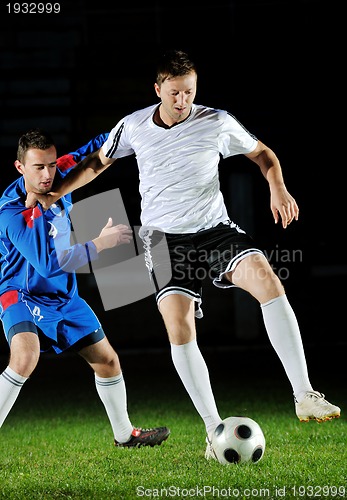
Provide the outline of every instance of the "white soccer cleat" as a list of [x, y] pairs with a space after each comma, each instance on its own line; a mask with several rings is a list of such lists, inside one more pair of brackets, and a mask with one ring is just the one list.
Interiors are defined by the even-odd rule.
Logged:
[[212, 460], [217, 460], [217, 458], [213, 449], [212, 444], [208, 437], [206, 437], [206, 444], [205, 459], [207, 460], [214, 459]]
[[332, 404], [325, 400], [325, 395], [316, 391], [307, 391], [302, 399], [299, 403], [295, 398], [295, 407], [297, 416], [301, 422], [307, 422], [310, 420], [315, 420], [319, 423], [336, 418], [340, 417], [340, 413], [341, 411], [339, 407]]

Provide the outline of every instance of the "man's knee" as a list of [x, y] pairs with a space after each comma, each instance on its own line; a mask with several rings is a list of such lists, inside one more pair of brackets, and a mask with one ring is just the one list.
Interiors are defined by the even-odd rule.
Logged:
[[38, 362], [40, 354], [40, 345], [38, 335], [32, 332], [20, 332], [22, 333], [17, 333], [12, 337], [10, 347], [10, 367], [17, 373], [22, 376], [29, 377], [35, 368]]
[[81, 355], [95, 370], [95, 367], [103, 367], [107, 370], [113, 370], [119, 368], [119, 360], [118, 356], [116, 352], [111, 345], [105, 336], [102, 340], [94, 344], [85, 347], [79, 351], [79, 355]]

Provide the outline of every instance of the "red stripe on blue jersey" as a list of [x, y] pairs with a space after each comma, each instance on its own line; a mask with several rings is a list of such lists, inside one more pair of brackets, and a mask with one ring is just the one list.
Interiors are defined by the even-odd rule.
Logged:
[[5, 310], [10, 306], [14, 304], [18, 303], [18, 292], [15, 290], [9, 290], [11, 291], [6, 292], [1, 296], [0, 297], [0, 302], [2, 306], [3, 310]]
[[22, 214], [22, 215], [24, 218], [28, 227], [31, 228], [32, 228], [34, 223], [34, 219], [36, 219], [42, 216], [42, 213], [39, 207], [37, 206], [36, 205], [33, 209], [31, 208], [23, 211]]
[[57, 158], [57, 168], [62, 172], [63, 172], [69, 169], [75, 165], [76, 165], [76, 162], [73, 155], [70, 153]]

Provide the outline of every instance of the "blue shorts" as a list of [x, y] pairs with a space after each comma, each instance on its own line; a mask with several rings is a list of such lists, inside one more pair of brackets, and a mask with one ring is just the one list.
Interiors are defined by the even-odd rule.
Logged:
[[6, 338], [10, 345], [13, 335], [22, 331], [32, 331], [39, 334], [41, 353], [52, 349], [58, 354], [74, 346], [82, 347], [93, 343], [105, 336], [98, 318], [88, 304], [80, 296], [76, 295], [69, 301], [60, 301], [54, 300], [54, 306], [49, 298], [41, 297], [34, 297], [21, 291], [11, 290], [0, 296], [1, 318]]
[[[146, 262], [155, 291], [158, 304], [165, 297], [172, 294], [181, 294], [195, 301], [195, 316], [201, 319], [202, 285], [206, 278], [211, 280], [216, 287], [223, 288], [229, 288], [235, 286], [224, 277], [225, 273], [232, 272], [240, 261], [251, 254], [259, 254], [264, 255], [262, 251], [256, 247], [253, 239], [235, 224], [231, 223], [220, 223], [215, 227], [193, 233], [171, 234], [165, 233], [155, 230], [144, 231], [142, 237], [144, 244]], [[163, 286], [157, 286], [156, 274], [166, 275], [170, 274], [164, 267], [171, 267], [171, 280]], [[165, 237], [170, 259], [163, 254], [164, 246], [157, 244]]]

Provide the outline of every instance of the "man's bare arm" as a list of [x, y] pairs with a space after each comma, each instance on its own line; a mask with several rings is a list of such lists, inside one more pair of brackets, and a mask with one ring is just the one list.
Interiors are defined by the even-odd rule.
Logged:
[[255, 150], [251, 153], [244, 155], [246, 156], [258, 165], [263, 175], [268, 181], [270, 189], [270, 206], [274, 219], [275, 223], [279, 223], [279, 216], [281, 217], [283, 229], [285, 228], [294, 220], [298, 220], [299, 214], [299, 209], [296, 201], [288, 191], [285, 185], [283, 177], [281, 165], [277, 157], [273, 151], [259, 140]]

